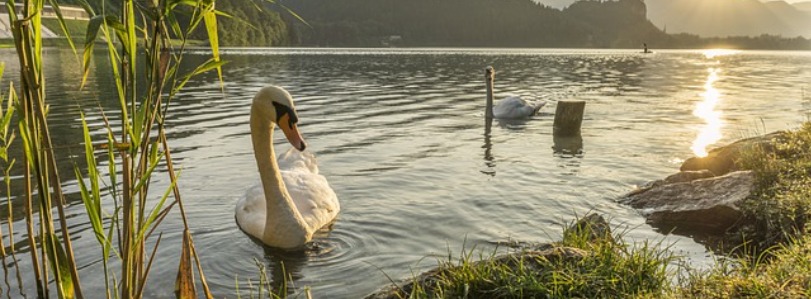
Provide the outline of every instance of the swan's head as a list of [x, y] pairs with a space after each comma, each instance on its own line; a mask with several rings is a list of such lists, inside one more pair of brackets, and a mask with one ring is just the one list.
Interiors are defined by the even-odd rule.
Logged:
[[495, 71], [493, 67], [491, 66], [487, 66], [485, 70], [485, 75], [486, 79], [491, 80], [493, 80], [495, 73]]
[[306, 144], [299, 132], [297, 128], [298, 118], [292, 97], [285, 89], [275, 86], [270, 86], [260, 89], [254, 98], [252, 106], [252, 117], [260, 117], [270, 121], [278, 125], [291, 145], [300, 151], [302, 151], [306, 148]]

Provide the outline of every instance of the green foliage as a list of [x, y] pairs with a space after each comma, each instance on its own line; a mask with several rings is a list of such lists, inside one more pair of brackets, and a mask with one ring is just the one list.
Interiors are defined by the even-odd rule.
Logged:
[[[64, 22], [65, 27], [73, 38], [84, 37], [86, 34], [87, 27], [89, 22], [85, 20], [79, 20], [65, 19]], [[65, 36], [65, 34], [62, 30], [58, 19], [42, 19], [42, 25], [61, 36]]]
[[[99, 174], [95, 151], [86, 122], [82, 119], [87, 166], [86, 177], [77, 168], [76, 173], [83, 201], [95, 235], [104, 254], [103, 263], [107, 297], [142, 298], [147, 278], [161, 239], [159, 235], [149, 256], [146, 242], [173, 206], [179, 206], [184, 228], [175, 292], [177, 298], [196, 298], [195, 264], [206, 299], [211, 297], [190, 232], [177, 183], [164, 126], [168, 111], [168, 104], [189, 78], [214, 69], [221, 75], [222, 62], [219, 56], [219, 42], [217, 36], [217, 12], [213, 1], [168, 0], [157, 3], [155, 7], [135, 5], [134, 1], [126, 0], [116, 13], [93, 14], [92, 9], [88, 9], [91, 16], [86, 32], [82, 86], [87, 78], [99, 34], [103, 35], [115, 82], [120, 108], [121, 136], [116, 136], [109, 120], [105, 118], [106, 142], [109, 169], [107, 183]], [[212, 57], [190, 74], [180, 79], [178, 73], [188, 39], [200, 27], [208, 33]], [[159, 198], [154, 199], [149, 191], [155, 169], [160, 165], [165, 166], [171, 183]], [[112, 274], [107, 261], [111, 251], [120, 259], [120, 276]], [[101, 204], [102, 198], [112, 201], [115, 210], [106, 211]], [[181, 11], [192, 13], [181, 24], [177, 16]], [[112, 187], [110, 194], [102, 194], [98, 188], [103, 184]]]
[[682, 287], [674, 291], [666, 297], [674, 298], [811, 298], [811, 238], [805, 236], [798, 239], [794, 239], [784, 245], [779, 246], [771, 252], [772, 258], [768, 259], [751, 260], [747, 259], [723, 260], [719, 265], [706, 272], [692, 272], [683, 282]]
[[[224, 46], [260, 46], [264, 47], [277, 46], [288, 46], [292, 43], [290, 30], [287, 23], [281, 17], [279, 13], [271, 9], [273, 1], [265, 0], [217, 0], [216, 9], [223, 13], [218, 21], [218, 41]], [[99, 15], [103, 10], [109, 15], [119, 15], [122, 5], [117, 1], [87, 0], [88, 6]], [[176, 17], [182, 33], [193, 17], [194, 12], [187, 7], [178, 7]], [[188, 38], [200, 40], [208, 40], [209, 34], [205, 31], [195, 31]], [[65, 0], [61, 3], [79, 6], [83, 6], [83, 0]], [[75, 36], [73, 29], [69, 27], [71, 33]], [[70, 22], [65, 23], [70, 26]], [[180, 35], [176, 33], [176, 38]]]
[[222, 18], [220, 25], [220, 35], [222, 44], [228, 46], [262, 46], [266, 47], [275, 46], [285, 46], [290, 45], [290, 34], [287, 23], [283, 21], [279, 14], [263, 6], [261, 2], [254, 6], [247, 4], [254, 0], [219, 0], [217, 8], [222, 11], [229, 14], [232, 18]]
[[[281, 271], [282, 275], [281, 283], [277, 286], [268, 274], [266, 266], [260, 261], [255, 259], [254, 261], [258, 271], [259, 276], [257, 281], [247, 280], [246, 282], [248, 290], [247, 298], [254, 299], [282, 299], [289, 298], [288, 285], [288, 279], [290, 279], [286, 273], [283, 262]], [[236, 285], [237, 298], [241, 299], [244, 295], [240, 288], [240, 283], [237, 278]], [[312, 297], [308, 288], [305, 288], [304, 293], [308, 299]], [[299, 298], [302, 296], [296, 296], [293, 298]]]
[[[106, 141], [109, 170], [107, 183], [100, 174], [88, 125], [82, 116], [86, 170], [76, 168], [75, 173], [92, 230], [102, 249], [102, 262], [107, 298], [142, 298], [149, 272], [161, 240], [160, 235], [148, 256], [147, 240], [174, 206], [179, 207], [185, 230], [176, 293], [179, 298], [197, 298], [195, 287], [200, 281], [207, 298], [211, 298], [191, 236], [179, 192], [164, 126], [168, 105], [175, 93], [181, 89], [178, 71], [189, 35], [203, 24], [208, 34], [212, 58], [181, 79], [185, 82], [191, 76], [214, 70], [221, 74], [217, 28], [217, 16], [221, 14], [210, 0], [171, 0], [139, 4], [131, 0], [117, 2], [114, 10], [102, 0], [84, 6], [91, 17], [90, 21], [77, 23], [64, 20], [56, 1], [49, 1], [58, 18], [45, 20], [41, 18], [44, 0], [25, 0], [22, 5], [27, 8], [20, 12], [10, 1], [7, 6], [21, 71], [21, 88], [17, 94], [12, 87], [5, 114], [0, 108], [0, 135], [6, 190], [10, 190], [9, 170], [14, 160], [8, 161], [8, 147], [15, 134], [10, 132], [12, 119], [16, 120], [27, 167], [23, 177], [27, 186], [36, 186], [36, 191], [30, 190], [21, 196], [25, 201], [27, 235], [31, 265], [37, 285], [37, 298], [82, 298], [81, 286], [63, 205], [66, 201], [61, 186], [48, 128], [45, 80], [42, 70], [43, 52], [42, 28], [47, 24], [64, 32], [67, 44], [74, 48], [71, 32], [85, 36], [83, 85], [90, 67], [98, 37], [102, 34], [116, 84], [120, 106], [117, 123], [121, 124], [120, 136], [116, 136], [109, 120], [105, 117]], [[154, 199], [149, 191], [153, 175], [159, 165], [166, 167], [171, 183], [159, 197]], [[181, 27], [175, 16], [181, 6], [193, 13]], [[108, 261], [112, 254], [118, 258], [119, 275], [113, 274]], [[13, 236], [12, 219], [9, 212], [9, 231]], [[200, 279], [195, 281], [194, 264]], [[7, 194], [10, 212], [12, 202]], [[112, 204], [113, 210], [104, 210]]]
[[646, 17], [646, 8], [642, 0], [596, 1], [579, 1], [562, 10], [546, 7], [529, 0], [416, 0], [410, 1], [388, 0], [285, 0], [281, 2], [298, 13], [309, 25], [288, 21], [294, 29], [292, 33], [293, 43], [305, 46], [368, 47], [391, 46], [507, 47], [566, 47], [589, 48], [640, 48], [643, 42], [655, 48], [687, 48], [730, 47], [744, 49], [811, 49], [811, 41], [801, 38], [785, 38], [765, 35], [757, 37], [705, 38], [687, 34], [669, 35], [654, 26]]
[[379, 46], [387, 44], [402, 46], [508, 46], [512, 47], [551, 46], [573, 46], [585, 44], [588, 38], [582, 22], [565, 17], [562, 12], [525, 0], [445, 0], [441, 1], [423, 0], [408, 1], [388, 0], [338, 0], [334, 1], [320, 0], [293, 0], [283, 2], [311, 25], [296, 24], [296, 33], [302, 45], [313, 46]]
[[458, 262], [448, 261], [440, 263], [440, 267], [421, 283], [413, 285], [410, 293], [402, 293], [398, 295], [409, 298], [619, 298], [655, 296], [669, 287], [667, 265], [675, 258], [664, 249], [659, 249], [646, 243], [632, 246], [616, 241], [621, 240], [621, 236], [604, 235], [595, 239], [590, 230], [572, 230], [564, 233], [564, 241], [544, 251], [525, 250], [519, 253], [496, 257], [495, 254], [477, 262], [473, 261], [471, 252], [464, 253]]
[[690, 272], [680, 287], [667, 296], [673, 298], [811, 298], [811, 236], [807, 235], [807, 223], [811, 202], [811, 122], [806, 122], [798, 130], [787, 132], [774, 139], [772, 144], [755, 146], [743, 152], [738, 165], [755, 173], [756, 181], [756, 192], [743, 206], [744, 213], [756, 223], [749, 236], [756, 243], [744, 245], [743, 252], [754, 255], [722, 260], [720, 264], [707, 272]]
[[811, 122], [806, 122], [800, 129], [786, 133], [780, 138], [774, 139], [774, 145], [767, 148], [756, 146], [743, 153], [738, 163], [742, 168], [751, 170], [755, 173], [757, 184], [754, 196], [747, 200], [743, 211], [757, 223], [753, 238], [759, 242], [758, 249], [764, 249], [781, 243], [791, 239], [798, 234], [807, 231], [807, 220], [811, 214]]

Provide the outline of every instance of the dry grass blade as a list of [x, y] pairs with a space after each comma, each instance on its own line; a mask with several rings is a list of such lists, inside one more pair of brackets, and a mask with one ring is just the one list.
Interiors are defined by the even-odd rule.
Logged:
[[192, 249], [190, 243], [190, 236], [188, 230], [184, 230], [183, 237], [183, 244], [182, 249], [175, 286], [175, 294], [177, 299], [190, 299], [197, 298], [194, 283], [194, 276], [191, 261], [191, 253]]

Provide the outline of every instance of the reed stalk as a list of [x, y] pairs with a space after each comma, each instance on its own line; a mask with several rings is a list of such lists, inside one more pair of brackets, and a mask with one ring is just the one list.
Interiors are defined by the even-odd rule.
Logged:
[[[121, 129], [117, 137], [109, 119], [105, 118], [108, 172], [106, 180], [102, 178], [96, 158], [98, 147], [94, 146], [88, 125], [82, 115], [86, 169], [75, 168], [85, 209], [94, 234], [102, 249], [102, 262], [107, 298], [142, 298], [147, 284], [147, 278], [162, 239], [160, 234], [151, 249], [147, 247], [147, 242], [173, 206], [179, 206], [183, 226], [182, 247], [175, 291], [178, 298], [197, 298], [195, 284], [201, 283], [206, 298], [212, 298], [192, 238], [181, 198], [164, 126], [172, 97], [194, 76], [213, 70], [221, 77], [217, 32], [217, 14], [213, 0], [156, 0], [136, 3], [132, 0], [124, 0], [120, 13], [96, 13], [84, 2], [85, 10], [92, 16], [88, 24], [83, 56], [84, 73], [80, 85], [86, 82], [97, 39], [101, 33], [114, 77], [120, 106]], [[49, 298], [54, 290], [58, 298], [83, 298], [64, 208], [65, 201], [47, 122], [48, 108], [45, 96], [45, 78], [43, 74], [42, 33], [41, 18], [45, 0], [23, 0], [21, 12], [12, 0], [8, 0], [7, 6], [21, 71], [19, 93], [10, 88], [8, 105], [4, 112], [0, 108], [0, 157], [3, 161], [9, 213], [8, 229], [10, 253], [14, 253], [10, 170], [15, 161], [7, 158], [8, 148], [15, 135], [9, 133], [11, 115], [15, 115], [25, 158], [23, 176], [27, 239], [39, 298]], [[213, 57], [188, 73], [180, 74], [180, 66], [188, 36], [203, 24], [208, 34]], [[158, 165], [165, 165], [171, 183], [161, 195], [156, 197], [150, 189], [152, 178]], [[75, 50], [56, 1], [47, 0], [54, 10], [71, 47]], [[192, 13], [187, 23], [180, 24], [176, 15], [182, 11]], [[112, 255], [120, 259], [120, 269], [111, 269], [109, 259]], [[0, 242], [0, 256], [6, 257], [6, 246]], [[113, 211], [104, 210], [106, 200], [112, 203]], [[111, 187], [102, 194], [102, 185]], [[199, 280], [195, 280], [194, 269], [199, 274]], [[145, 86], [138, 86], [136, 82], [146, 82]]]
[[[49, 293], [48, 285], [49, 275], [53, 275], [57, 294], [61, 298], [82, 298], [78, 272], [73, 255], [72, 244], [63, 206], [65, 202], [56, 165], [51, 138], [47, 123], [47, 107], [45, 93], [45, 79], [43, 73], [41, 18], [45, 0], [23, 0], [22, 11], [17, 11], [16, 3], [12, 0], [6, 3], [20, 67], [20, 77], [21, 87], [15, 104], [18, 111], [19, 133], [22, 140], [26, 163], [24, 174], [26, 189], [26, 221], [33, 268], [37, 281], [37, 291], [39, 297], [48, 297]], [[38, 204], [39, 210], [38, 216], [40, 232], [34, 233], [34, 224], [38, 221], [34, 218], [33, 207], [35, 200]], [[50, 1], [57, 13], [58, 19], [63, 22], [56, 1]], [[58, 219], [56, 219], [51, 208], [56, 206]], [[57, 234], [56, 221], [59, 223], [61, 239]], [[37, 190], [35, 197], [31, 185], [36, 184]], [[37, 244], [40, 244], [41, 252], [37, 253]]]
[[[0, 241], [0, 256], [4, 260], [10, 254], [12, 260], [17, 261], [14, 237], [13, 210], [11, 189], [11, 171], [17, 159], [9, 157], [9, 150], [15, 137], [14, 131], [12, 125], [12, 118], [15, 112], [14, 104], [17, 100], [12, 83], [9, 83], [8, 98], [3, 97], [2, 92], [0, 92], [0, 156], [4, 177], [3, 183], [6, 191], [4, 195], [6, 199], [8, 236], [9, 241], [8, 252], [6, 246]], [[14, 268], [19, 286], [22, 290], [22, 281], [18, 266]], [[8, 286], [8, 279], [9, 269], [5, 262], [3, 262], [6, 283]], [[1, 82], [4, 71], [4, 64], [0, 63], [0, 80]], [[0, 240], [3, 240], [2, 228], [0, 226]], [[10, 296], [10, 290], [6, 293]]]
[[[216, 29], [216, 13], [213, 1], [188, 1], [172, 0], [154, 1], [143, 4], [124, 0], [120, 16], [95, 13], [88, 9], [92, 17], [88, 26], [84, 57], [84, 82], [88, 73], [97, 34], [103, 34], [116, 83], [120, 105], [121, 129], [117, 137], [106, 117], [107, 146], [110, 168], [108, 179], [113, 187], [110, 194], [117, 208], [111, 213], [102, 211], [101, 177], [96, 169], [95, 152], [87, 125], [83, 120], [86, 150], [87, 176], [83, 178], [79, 171], [81, 193], [96, 236], [105, 253], [113, 250], [121, 260], [120, 275], [112, 283], [107, 260], [103, 260], [109, 299], [117, 291], [122, 298], [142, 298], [149, 271], [162, 238], [158, 237], [154, 247], [148, 249], [145, 243], [173, 207], [178, 206], [184, 227], [181, 253], [175, 290], [177, 298], [196, 298], [194, 271], [196, 267], [205, 297], [211, 298], [189, 228], [179, 190], [164, 125], [168, 112], [168, 103], [191, 77], [210, 70], [219, 70], [223, 62], [219, 59]], [[201, 24], [205, 24], [213, 54], [211, 59], [185, 75], [179, 75], [179, 69], [188, 36]], [[156, 200], [150, 190], [151, 177], [160, 164], [165, 165], [171, 184]], [[175, 14], [181, 9], [191, 10], [192, 16], [187, 24], [180, 24]], [[103, 219], [109, 219], [109, 225], [105, 228]], [[145, 87], [137, 86], [136, 82], [145, 82]], [[117, 242], [117, 249], [111, 246]]]

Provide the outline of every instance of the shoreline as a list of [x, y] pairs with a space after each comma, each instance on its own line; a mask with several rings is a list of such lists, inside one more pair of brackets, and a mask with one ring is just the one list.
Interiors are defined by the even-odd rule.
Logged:
[[[707, 181], [745, 172], [752, 173], [751, 190], [734, 208], [740, 209], [740, 217], [727, 227], [706, 235], [720, 239], [723, 246], [716, 250], [710, 244], [695, 240], [717, 254], [727, 257], [711, 269], [704, 271], [689, 268], [683, 260], [670, 253], [666, 244], [630, 244], [620, 241], [622, 236], [611, 233], [609, 225], [601, 215], [591, 214], [579, 219], [563, 232], [563, 240], [550, 244], [524, 246], [517, 252], [492, 256], [478, 261], [472, 261], [469, 254], [463, 254], [459, 261], [440, 262], [436, 268], [382, 288], [365, 299], [460, 297], [487, 295], [494, 298], [533, 297], [567, 298], [572, 296], [584, 298], [605, 297], [668, 298], [720, 298], [761, 297], [793, 298], [811, 295], [811, 236], [804, 234], [811, 209], [811, 178], [806, 178], [811, 172], [811, 122], [805, 122], [801, 128], [793, 131], [780, 131], [760, 136], [738, 140], [730, 144], [713, 149], [707, 157], [687, 159], [677, 174], [650, 184], [625, 196], [629, 197], [672, 185], [689, 186], [703, 192]], [[794, 180], [788, 183], [776, 181], [780, 173], [796, 171], [799, 166], [807, 172], [794, 178], [806, 182], [809, 188], [781, 189], [781, 185], [795, 185]], [[612, 273], [627, 271], [634, 260], [649, 266], [642, 273], [626, 274], [613, 278]], [[778, 230], [762, 224], [779, 216], [795, 231]], [[784, 209], [771, 210], [763, 208], [790, 197], [800, 191], [800, 200], [783, 202]], [[581, 270], [587, 265], [610, 270], [593, 272]], [[664, 269], [674, 263], [679, 265], [677, 273], [671, 273]], [[655, 222], [645, 210], [639, 210], [655, 228]], [[704, 218], [716, 218], [716, 211], [710, 209]], [[560, 273], [566, 273], [566, 279], [547, 279]], [[614, 278], [622, 281], [605, 285]], [[723, 185], [729, 188], [737, 190], [737, 185]], [[556, 288], [555, 284], [562, 284], [563, 288]], [[527, 286], [526, 280], [535, 281]]]

